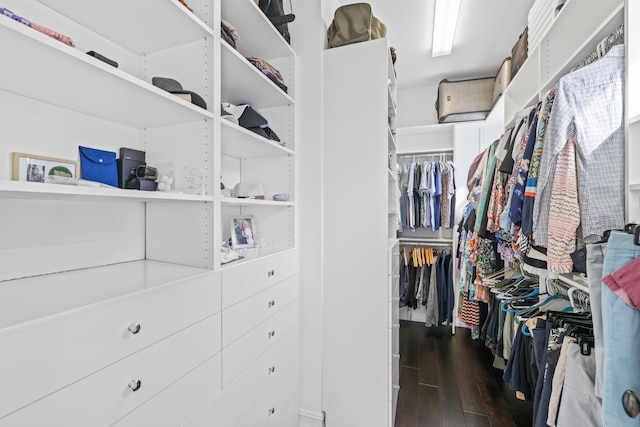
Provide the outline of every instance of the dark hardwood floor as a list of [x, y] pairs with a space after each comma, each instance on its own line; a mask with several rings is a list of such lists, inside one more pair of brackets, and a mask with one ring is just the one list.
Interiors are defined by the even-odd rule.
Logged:
[[426, 328], [421, 322], [401, 321], [400, 334], [400, 351], [401, 357], [400, 386], [395, 427], [421, 427], [425, 426], [460, 427], [484, 426], [501, 427], [514, 426], [521, 427], [530, 426], [532, 422], [532, 403], [517, 400], [507, 383], [502, 380], [502, 371], [492, 367], [493, 357], [480, 341], [471, 339], [470, 330], [458, 327], [454, 336], [449, 326]]

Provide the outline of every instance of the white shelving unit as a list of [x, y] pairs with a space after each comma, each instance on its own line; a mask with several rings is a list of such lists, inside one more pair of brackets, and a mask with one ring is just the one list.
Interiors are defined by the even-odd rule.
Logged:
[[[0, 16], [0, 32], [9, 61], [0, 68], [0, 112], [3, 116], [0, 179], [0, 234], [0, 346], [11, 350], [1, 352], [0, 362], [13, 368], [0, 373], [0, 425], [38, 425], [46, 418], [51, 425], [139, 425], [160, 419], [166, 425], [235, 425], [244, 422], [293, 426], [297, 419], [298, 337], [298, 256], [296, 247], [295, 96], [295, 53], [252, 0], [206, 0], [192, 3], [193, 13], [176, 0], [99, 4], [70, 0], [6, 0], [2, 6], [20, 16], [73, 38], [73, 48], [5, 16]], [[77, 161], [79, 145], [118, 153], [121, 147], [145, 151], [148, 164], [174, 176], [174, 191], [166, 192], [12, 181], [11, 159], [14, 152]], [[249, 103], [265, 117], [282, 142], [269, 140], [220, 118], [220, 102]], [[258, 247], [239, 250], [243, 259], [222, 266], [219, 245], [230, 238], [230, 216], [253, 217]], [[173, 78], [205, 100], [208, 109], [201, 108], [151, 84], [155, 76]], [[221, 181], [232, 187], [237, 182], [261, 183], [265, 191], [265, 200], [226, 198], [220, 194]], [[289, 90], [284, 93], [244, 57], [264, 58], [281, 71]], [[243, 35], [235, 50], [219, 37], [221, 17], [233, 23]], [[117, 69], [84, 53], [91, 49], [119, 63]], [[289, 202], [272, 201], [275, 193], [289, 193]], [[275, 410], [268, 414], [261, 406], [268, 403]], [[233, 406], [242, 400], [242, 411]]]
[[[568, 0], [554, 19], [553, 23], [538, 45], [528, 47], [531, 53], [506, 90], [505, 113], [505, 123], [509, 122], [519, 110], [536, 103], [556, 84], [561, 77], [569, 72], [593, 51], [602, 39], [616, 30], [624, 21], [624, 0], [589, 1]], [[584, 7], [588, 7], [589, 13], [584, 13]]]
[[[397, 262], [398, 258], [395, 202], [397, 182], [395, 171], [395, 136], [390, 118], [395, 112], [393, 94], [395, 81], [387, 40], [381, 39], [330, 49], [323, 51], [324, 71], [324, 111], [323, 182], [324, 218], [323, 337], [322, 387], [323, 405], [328, 427], [346, 425], [393, 426], [399, 384], [398, 303]], [[353, 410], [353, 396], [358, 396], [359, 405], [367, 410]], [[353, 339], [352, 330], [359, 330], [358, 339]], [[362, 166], [366, 165], [367, 173], [363, 173]]]

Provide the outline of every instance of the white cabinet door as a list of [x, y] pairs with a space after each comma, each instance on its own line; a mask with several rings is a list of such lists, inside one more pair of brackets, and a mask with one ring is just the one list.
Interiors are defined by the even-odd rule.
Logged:
[[66, 316], [62, 315], [53, 320], [15, 328], [0, 334], [0, 366], [12, 368], [0, 370], [0, 417], [18, 409], [108, 365], [148, 346], [220, 310], [220, 289], [219, 274], [211, 274], [204, 277], [120, 299], [113, 302], [98, 305], [93, 309]]
[[241, 303], [223, 310], [223, 347], [227, 346], [240, 337], [276, 313], [283, 307], [292, 301], [298, 298], [299, 288], [299, 283], [298, 276], [293, 276], [273, 286]]
[[224, 308], [241, 301], [297, 273], [298, 271], [297, 252], [293, 251], [289, 251], [284, 253], [278, 254], [246, 264], [241, 264], [235, 267], [231, 267], [222, 271], [222, 307]]
[[0, 421], [0, 426], [23, 427], [31, 427], [45, 424], [50, 427], [83, 427], [97, 425], [107, 425], [114, 422], [152, 397], [220, 350], [220, 330], [221, 314], [216, 314], [147, 348], [36, 402]]
[[200, 408], [206, 404], [207, 400], [219, 393], [221, 389], [221, 353], [218, 353], [177, 381], [137, 409], [114, 424], [113, 427], [138, 427], [142, 426], [165, 427], [173, 427], [180, 426], [197, 412]]

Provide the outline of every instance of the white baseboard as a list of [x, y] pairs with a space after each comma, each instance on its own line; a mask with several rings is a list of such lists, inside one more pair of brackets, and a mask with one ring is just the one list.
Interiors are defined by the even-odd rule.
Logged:
[[300, 427], [324, 427], [324, 413], [313, 413], [301, 410], [299, 412], [299, 423]]

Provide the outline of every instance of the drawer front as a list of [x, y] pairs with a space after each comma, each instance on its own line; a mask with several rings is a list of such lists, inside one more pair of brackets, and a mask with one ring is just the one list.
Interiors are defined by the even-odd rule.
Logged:
[[[44, 419], [48, 427], [81, 427], [111, 424], [148, 400], [194, 368], [219, 351], [221, 315], [216, 314], [149, 347], [95, 373], [0, 420], [0, 426], [23, 427], [42, 425]], [[135, 386], [132, 381], [140, 380], [140, 387], [134, 391]]]
[[213, 397], [221, 391], [221, 353], [218, 353], [206, 361], [135, 410], [114, 424], [113, 427], [138, 427], [142, 426], [165, 427], [173, 427], [182, 425]]
[[257, 358], [269, 348], [277, 343], [298, 323], [299, 317], [299, 304], [296, 299], [273, 316], [222, 350], [223, 358], [223, 386], [225, 386], [239, 374]]
[[297, 251], [289, 251], [284, 253], [229, 268], [222, 271], [222, 307], [225, 308], [231, 305], [244, 300], [253, 295], [293, 275], [298, 273], [298, 262]]
[[237, 426], [244, 427], [271, 426], [286, 427], [294, 427], [298, 424], [290, 425], [285, 425], [280, 423], [280, 418], [286, 418], [284, 409], [289, 406], [290, 401], [296, 398], [298, 382], [298, 364], [297, 362], [288, 368], [283, 377], [277, 383], [273, 385], [260, 401], [254, 406], [244, 419]]
[[223, 347], [227, 346], [272, 316], [292, 301], [298, 298], [299, 290], [299, 277], [296, 275], [261, 292], [241, 303], [234, 305], [222, 311], [223, 321]]
[[[213, 273], [186, 282], [152, 290], [110, 303], [99, 305], [93, 310], [60, 317], [46, 323], [0, 335], [0, 366], [11, 366], [11, 369], [0, 369], [0, 413], [1, 417], [154, 343], [220, 310], [220, 274]], [[134, 334], [129, 331], [128, 326], [140, 324], [140, 330]]]
[[[222, 393], [217, 397], [213, 399], [182, 427], [207, 427], [218, 426], [223, 427], [234, 426], [247, 414], [248, 408], [252, 407], [277, 380], [282, 376], [298, 357], [299, 332], [297, 327], [284, 336], [278, 344], [270, 349], [228, 385], [223, 387]], [[296, 407], [296, 420], [298, 407]], [[273, 366], [276, 370], [270, 370]]]

